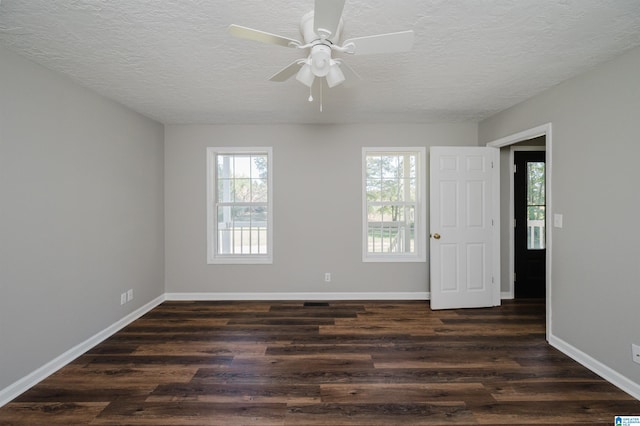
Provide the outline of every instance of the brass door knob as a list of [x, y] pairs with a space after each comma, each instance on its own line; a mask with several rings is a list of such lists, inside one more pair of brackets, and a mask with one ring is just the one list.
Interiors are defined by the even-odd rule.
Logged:
[[435, 239], [437, 239], [437, 240], [441, 238], [440, 234], [436, 233], [433, 235], [434, 240]]

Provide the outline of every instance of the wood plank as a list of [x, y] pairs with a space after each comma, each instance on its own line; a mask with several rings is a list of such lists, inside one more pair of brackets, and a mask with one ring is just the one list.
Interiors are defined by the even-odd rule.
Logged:
[[427, 384], [420, 383], [398, 384], [387, 384], [383, 386], [376, 384], [342, 384], [324, 384], [320, 385], [322, 401], [326, 403], [368, 404], [403, 403], [433, 403], [445, 401], [459, 402], [472, 400], [478, 402], [492, 402], [496, 401], [488, 390], [480, 383], [449, 383]]
[[245, 402], [264, 403], [270, 403], [307, 404], [321, 402], [320, 386], [314, 385], [299, 385], [247, 384], [221, 383], [205, 384], [192, 382], [187, 384], [181, 383], [163, 384], [154, 389], [146, 400], [148, 402], [179, 401], [191, 401], [225, 403]]
[[285, 425], [292, 425], [386, 425], [449, 425], [453, 424], [462, 425], [476, 424], [474, 415], [463, 402], [445, 402], [443, 403], [424, 404], [415, 403], [395, 404], [391, 403], [377, 404], [325, 404], [303, 405], [292, 405], [288, 407]]
[[589, 425], [601, 423], [612, 425], [616, 413], [623, 413], [636, 412], [638, 405], [638, 401], [576, 401], [564, 400], [560, 403], [551, 403], [544, 401], [531, 400], [514, 402], [504, 401], [493, 403], [476, 405], [470, 404], [469, 408], [474, 414], [479, 424], [516, 424], [520, 425], [535, 424], [576, 424]]
[[66, 388], [73, 386], [78, 390], [99, 388], [110, 389], [135, 388], [147, 388], [159, 383], [176, 382], [188, 382], [193, 378], [198, 370], [198, 367], [186, 366], [168, 366], [164, 365], [154, 366], [139, 366], [134, 368], [126, 366], [105, 365], [87, 366], [69, 365], [48, 378], [44, 381], [47, 386], [60, 386]]
[[286, 404], [268, 403], [219, 403], [180, 401], [176, 402], [151, 402], [132, 400], [128, 401], [116, 401], [110, 404], [95, 418], [91, 424], [98, 425], [190, 425], [239, 425], [243, 424], [266, 425], [283, 425], [286, 413]]
[[487, 385], [487, 389], [496, 401], [530, 401], [533, 397], [537, 401], [558, 401], [575, 400], [586, 401], [590, 400], [601, 401], [605, 401], [611, 399], [617, 401], [636, 401], [633, 397], [629, 395], [620, 393], [619, 389], [609, 383], [600, 380], [594, 381], [575, 381], [547, 380], [549, 381], [496, 383]]
[[90, 424], [104, 409], [108, 404], [108, 402], [30, 402], [12, 402], [3, 407], [0, 412], [0, 424], [5, 425], [55, 425]]

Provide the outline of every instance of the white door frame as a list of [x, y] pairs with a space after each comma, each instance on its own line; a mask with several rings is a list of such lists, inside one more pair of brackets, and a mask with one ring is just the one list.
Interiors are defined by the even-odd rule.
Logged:
[[549, 340], [552, 324], [552, 244], [553, 226], [552, 207], [552, 123], [548, 123], [519, 132], [490, 142], [486, 146], [500, 148], [512, 145], [527, 140], [542, 136], [545, 136], [545, 160], [546, 184], [545, 188], [546, 194], [546, 222], [548, 225], [546, 229], [547, 234], [546, 237], [546, 334], [547, 340]]

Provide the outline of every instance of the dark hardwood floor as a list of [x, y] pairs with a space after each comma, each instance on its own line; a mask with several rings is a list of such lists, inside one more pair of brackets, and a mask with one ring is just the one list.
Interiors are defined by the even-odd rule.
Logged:
[[506, 302], [499, 308], [431, 312], [427, 301], [388, 302], [330, 302], [328, 306], [303, 306], [303, 302], [166, 302], [0, 409], [0, 425], [124, 425], [330, 425], [334, 424], [385, 425], [473, 425], [566, 424], [613, 425], [614, 415], [640, 415], [640, 402], [603, 380], [545, 343], [545, 306], [539, 301]]

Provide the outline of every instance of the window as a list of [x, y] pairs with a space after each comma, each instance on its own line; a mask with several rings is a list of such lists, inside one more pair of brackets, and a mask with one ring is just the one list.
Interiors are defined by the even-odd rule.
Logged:
[[426, 197], [425, 186], [425, 148], [363, 148], [363, 261], [426, 261], [426, 209], [423, 204]]
[[272, 263], [272, 152], [271, 148], [225, 148], [209, 147], [207, 151], [207, 252], [208, 263]]
[[532, 250], [536, 250], [545, 249], [545, 216], [546, 212], [545, 189], [545, 162], [527, 162], [527, 249]]

